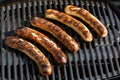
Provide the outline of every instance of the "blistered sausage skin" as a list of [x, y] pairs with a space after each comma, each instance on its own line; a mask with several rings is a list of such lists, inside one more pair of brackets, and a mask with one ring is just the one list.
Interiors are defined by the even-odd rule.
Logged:
[[58, 26], [49, 21], [46, 20], [42, 18], [37, 17], [33, 17], [30, 22], [31, 22], [32, 25], [46, 31], [50, 33], [55, 37], [62, 43], [64, 44], [62, 45], [65, 45], [70, 51], [74, 52], [78, 51], [79, 47], [78, 43], [64, 31]]
[[22, 52], [28, 56], [33, 60], [35, 61], [41, 74], [44, 75], [50, 75], [52, 72], [52, 67], [49, 61], [48, 60], [40, 50], [35, 46], [29, 42], [21, 38], [19, 38], [15, 36], [8, 36], [5, 40], [6, 45], [10, 47], [18, 50]]
[[76, 31], [83, 39], [84, 40], [88, 42], [91, 42], [93, 39], [93, 37], [91, 33], [86, 26], [81, 23], [81, 22], [70, 16], [62, 12], [56, 11], [58, 10], [49, 9], [47, 11], [46, 9], [45, 17], [48, 18], [56, 20], [66, 25]]
[[43, 46], [46, 50], [50, 52], [55, 60], [58, 64], [62, 64], [67, 62], [67, 59], [65, 54], [58, 45], [45, 35], [42, 33], [27, 27], [23, 27], [23, 28], [16, 29], [15, 32], [17, 35], [23, 38], [26, 38], [30, 40], [34, 41], [39, 44]]
[[76, 6], [68, 5], [65, 9], [65, 11], [67, 14], [75, 16], [80, 18], [90, 25], [96, 32], [99, 36], [103, 37], [107, 36], [108, 32], [105, 26], [94, 16], [89, 12], [83, 8], [78, 7]]

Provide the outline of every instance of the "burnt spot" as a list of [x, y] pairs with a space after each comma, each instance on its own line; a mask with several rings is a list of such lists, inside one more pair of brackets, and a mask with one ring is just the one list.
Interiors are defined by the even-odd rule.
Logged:
[[65, 22], [68, 21], [68, 17], [64, 17], [63, 21]]
[[[64, 42], [65, 47], [66, 46], [70, 46], [69, 43], [68, 39], [67, 41], [66, 39]], [[69, 47], [69, 48], [70, 48], [71, 47]]]
[[50, 45], [49, 44], [49, 48], [52, 48], [54, 46]]
[[64, 18], [63, 17], [63, 15], [58, 13], [55, 13], [56, 16], [60, 19]]
[[54, 27], [53, 26], [53, 24], [51, 23], [47, 26], [50, 28]]
[[98, 22], [96, 21], [94, 21], [93, 24], [95, 26], [97, 26]]
[[62, 35], [62, 33], [60, 31], [58, 35], [57, 33], [57, 37], [61, 37]]
[[87, 19], [92, 23], [93, 23], [93, 19], [91, 18]]
[[99, 26], [99, 31], [102, 35], [103, 33], [104, 35], [105, 31], [102, 26]]
[[30, 53], [32, 54], [30, 55], [34, 56], [38, 53], [35, 51], [34, 51]]
[[84, 28], [84, 27], [79, 25], [78, 28], [79, 30], [83, 30]]
[[47, 69], [48, 66], [44, 64], [42, 65], [42, 69]]
[[20, 49], [24, 49], [26, 44], [26, 42], [22, 41], [20, 42], [19, 43], [18, 48]]
[[46, 65], [47, 62], [45, 58], [43, 57], [45, 56], [41, 56], [41, 60], [40, 58], [38, 62], [39, 64], [40, 65]]
[[57, 59], [60, 60], [64, 57], [60, 54], [62, 54], [61, 51], [57, 51]]
[[44, 74], [48, 74], [49, 72], [48, 73], [49, 67], [45, 62], [42, 66], [42, 73]]
[[53, 26], [53, 30], [56, 32], [60, 31], [59, 30], [54, 24]]
[[98, 25], [100, 26], [97, 26], [97, 30], [102, 31], [102, 26]]
[[[17, 41], [15, 38], [16, 43], [14, 44], [19, 45], [20, 42], [23, 42], [20, 40]], [[14, 40], [14, 39], [13, 38], [13, 40]]]
[[22, 29], [24, 28], [17, 30], [21, 32], [21, 34], [26, 34], [27, 30], [26, 28]]
[[62, 38], [63, 43], [64, 42], [67, 41], [65, 34]]
[[61, 33], [58, 34], [58, 39], [59, 37], [61, 41], [64, 42], [66, 40], [66, 36]]
[[105, 31], [104, 30], [102, 27], [103, 26], [98, 25], [100, 26], [97, 26], [97, 30], [99, 30], [99, 33], [104, 34]]
[[42, 60], [42, 57], [38, 55], [36, 58], [36, 59], [38, 62], [41, 58]]
[[80, 24], [75, 21], [73, 24], [74, 26], [78, 26]]
[[101, 30], [100, 33], [103, 34], [106, 32], [103, 30]]
[[84, 31], [82, 32], [85, 37], [87, 37], [87, 35], [88, 31]]

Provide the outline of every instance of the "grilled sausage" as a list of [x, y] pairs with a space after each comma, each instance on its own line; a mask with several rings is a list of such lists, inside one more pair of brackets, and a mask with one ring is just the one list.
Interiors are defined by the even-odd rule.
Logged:
[[63, 52], [58, 45], [45, 35], [37, 31], [27, 27], [23, 27], [23, 28], [16, 29], [15, 32], [17, 35], [23, 38], [26, 38], [36, 42], [37, 43], [41, 45], [47, 50], [51, 53], [57, 63], [62, 64], [67, 62], [67, 60], [66, 56]]
[[32, 25], [46, 31], [50, 33], [55, 37], [62, 43], [71, 51], [75, 52], [78, 51], [79, 47], [77, 42], [64, 31], [58, 26], [54, 24], [53, 23], [46, 20], [42, 18], [37, 17], [33, 17], [35, 18], [32, 18], [30, 22], [31, 22]]
[[95, 17], [89, 12], [86, 10], [82, 8], [70, 5], [68, 5], [65, 9], [65, 11], [67, 14], [75, 16], [80, 18], [90, 25], [96, 32], [99, 36], [103, 37], [107, 36], [108, 32], [104, 25]]
[[28, 56], [33, 60], [35, 61], [41, 74], [44, 75], [50, 75], [52, 72], [52, 67], [49, 61], [48, 60], [40, 50], [35, 46], [29, 42], [21, 38], [14, 36], [8, 36], [5, 41], [6, 45], [10, 47], [18, 50], [22, 52]]
[[93, 40], [92, 34], [91, 33], [86, 26], [81, 23], [81, 22], [70, 16], [62, 12], [60, 12], [56, 10], [48, 9], [45, 14], [46, 18], [48, 18], [56, 20], [63, 23], [77, 32], [85, 41], [90, 42]]

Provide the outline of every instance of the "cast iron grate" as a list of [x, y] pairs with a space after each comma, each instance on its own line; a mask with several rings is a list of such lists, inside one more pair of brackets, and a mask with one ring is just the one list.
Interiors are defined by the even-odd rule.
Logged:
[[[1, 8], [1, 13], [0, 19], [1, 19], [0, 23], [1, 31], [1, 41], [0, 68], [0, 78], [3, 80], [9, 79], [22, 80], [71, 80], [79, 80], [81, 79], [86, 80], [88, 79], [93, 80], [104, 79], [115, 76], [120, 75], [120, 21], [117, 16], [111, 9], [108, 4], [106, 4], [103, 2], [98, 2], [83, 0], [38, 0], [36, 1], [32, 1], [19, 3], [2, 7]], [[49, 21], [51, 21], [58, 25], [74, 38], [78, 41], [81, 46], [81, 48], [78, 52], [74, 53], [69, 52], [68, 50], [51, 35], [41, 30], [38, 31], [41, 31], [50, 37], [59, 44], [68, 57], [68, 63], [63, 65], [63, 66], [56, 65], [51, 57], [45, 49], [33, 42], [40, 50], [42, 50], [48, 58], [53, 66], [53, 72], [51, 76], [44, 76], [40, 75], [34, 62], [26, 56], [22, 54], [19, 51], [8, 48], [4, 43], [5, 36], [7, 35], [11, 35], [13, 34], [11, 32], [15, 29], [24, 25], [31, 27], [32, 27], [29, 23], [28, 21], [34, 16], [44, 17], [44, 13], [46, 9], [51, 8], [63, 11], [64, 7], [69, 4], [70, 4], [78, 6], [83, 7], [89, 11], [99, 19], [101, 20], [101, 21], [106, 27], [109, 33], [107, 37], [103, 39], [97, 36], [92, 29], [90, 29], [93, 34], [95, 38], [94, 39], [91, 43], [88, 43], [84, 42], [78, 34], [69, 28], [68, 28], [64, 25], [52, 20]], [[88, 28], [90, 26], [86, 24]]]

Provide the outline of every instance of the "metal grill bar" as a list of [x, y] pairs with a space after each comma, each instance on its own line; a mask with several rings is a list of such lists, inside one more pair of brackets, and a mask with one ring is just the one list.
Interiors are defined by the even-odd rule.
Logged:
[[68, 54], [68, 63], [69, 69], [68, 70], [70, 71], [70, 75], [72, 76], [68, 77], [72, 80], [74, 80], [73, 74], [72, 65], [70, 61], [70, 56]]
[[28, 14], [28, 20], [32, 19], [31, 18], [31, 2], [28, 2], [27, 7], [28, 5], [28, 12], [29, 16]]
[[[104, 79], [110, 77], [116, 76], [116, 75], [120, 74], [120, 47], [120, 33], [120, 28], [119, 24], [120, 20], [119, 20], [114, 12], [110, 9], [109, 5], [105, 4], [102, 2], [98, 2], [78, 0], [55, 0], [57, 1], [52, 0], [48, 0], [42, 1], [44, 0], [37, 0], [39, 1], [28, 2], [15, 4], [10, 6], [4, 7], [1, 8], [1, 36], [2, 40], [1, 41], [1, 45], [2, 49], [1, 50], [2, 54], [0, 55], [1, 59], [1, 68], [2, 74], [1, 78], [2, 80], [6, 79], [11, 80], [9, 79], [21, 80], [25, 80], [23, 79], [30, 80], [28, 79], [35, 80], [39, 80], [37, 79], [44, 80], [42, 79], [51, 80], [67, 80], [72, 79], [70, 80], [78, 79], [76, 80], [84, 79], [82, 80], [91, 79], [89, 80]], [[103, 24], [107, 27], [109, 33], [107, 37], [103, 39], [95, 35], [94, 34], [95, 38], [92, 43], [87, 43], [83, 42], [79, 35], [73, 31], [69, 28], [65, 28], [67, 27], [59, 22], [53, 21], [62, 28], [69, 34], [78, 41], [81, 46], [81, 49], [76, 53], [71, 53], [64, 49], [61, 44], [59, 44], [62, 48], [67, 54], [68, 60], [68, 64], [64, 64], [63, 66], [59, 66], [53, 63], [52, 63], [53, 67], [53, 72], [51, 76], [44, 76], [40, 75], [34, 62], [30, 60], [27, 56], [24, 55], [19, 52], [10, 51], [8, 48], [7, 50], [4, 44], [3, 39], [5, 39], [5, 36], [6, 32], [13, 30], [26, 24], [25, 21], [29, 21], [33, 16], [37, 16], [44, 17], [45, 10], [49, 8], [57, 9], [61, 11], [64, 11], [64, 7], [68, 5], [69, 4], [70, 4], [82, 7], [86, 9], [101, 20]], [[52, 60], [49, 56], [50, 55], [45, 54], [51, 62], [53, 61]], [[41, 47], [38, 48], [41, 49], [43, 53], [47, 52]], [[31, 26], [28, 22], [27, 26], [31, 27]], [[57, 42], [57, 40], [53, 38], [53, 40]], [[95, 32], [90, 29], [93, 33]], [[49, 37], [52, 38], [51, 34]]]
[[[4, 69], [5, 71], [4, 67], [5, 69], [4, 65], [5, 63], [3, 59], [4, 57], [3, 56], [5, 53], [4, 52], [4, 48], [1, 48], [1, 53], [2, 53], [4, 54], [1, 54], [1, 73], [2, 71], [1, 75], [1, 79], [4, 79], [5, 73], [5, 72]], [[4, 7], [2, 7], [1, 10], [1, 26], [4, 26]], [[5, 36], [3, 34], [4, 32], [1, 28], [1, 39], [4, 38], [3, 36]], [[3, 45], [3, 41], [1, 40], [1, 47]]]
[[25, 7], [26, 9], [26, 4], [24, 2], [22, 5], [22, 10], [23, 14], [22, 12], [23, 18], [23, 20], [26, 21], [26, 12]]
[[[112, 12], [110, 9], [108, 5], [106, 5], [108, 9], [108, 12], [111, 12], [111, 13], [109, 13], [110, 20], [111, 24], [113, 30], [114, 38], [115, 39], [118, 51], [119, 53], [120, 51], [120, 46], [119, 48], [120, 45], [118, 41], [117, 42], [118, 37], [115, 35], [119, 33], [116, 33], [115, 28], [114, 30], [115, 23], [113, 19], [114, 19], [112, 14]], [[119, 55], [120, 57], [120, 54]]]

